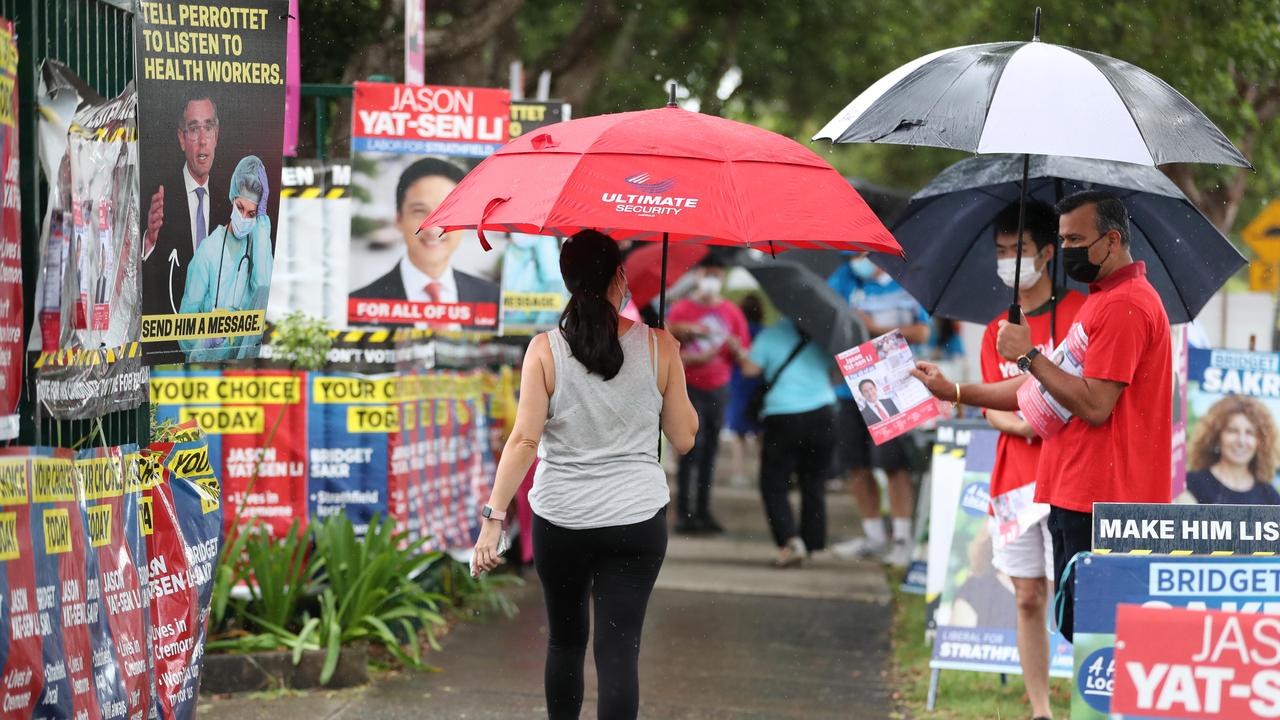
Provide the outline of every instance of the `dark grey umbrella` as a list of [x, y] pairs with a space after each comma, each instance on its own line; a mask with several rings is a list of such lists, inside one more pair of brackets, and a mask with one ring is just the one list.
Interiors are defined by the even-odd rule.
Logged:
[[[1024, 157], [992, 155], [967, 159], [948, 168], [916, 194], [892, 230], [911, 262], [874, 254], [871, 258], [909, 291], [931, 315], [987, 324], [1007, 303], [1010, 290], [997, 277], [992, 225], [997, 215], [1009, 204], [1018, 201]], [[1154, 167], [1061, 157], [1030, 156], [1028, 197], [1052, 204], [1064, 196], [1085, 189], [1101, 189], [1115, 194], [1127, 207], [1131, 222], [1131, 248], [1135, 259], [1146, 262], [1149, 279], [1160, 295], [1172, 323], [1192, 321], [1212, 295], [1246, 263], [1243, 257], [1203, 214], [1198, 211], [1165, 175]]]
[[868, 340], [865, 327], [846, 301], [826, 283], [825, 279], [801, 264], [787, 260], [765, 259], [745, 259], [739, 264], [752, 274], [771, 303], [832, 356]]
[[[1040, 9], [1036, 8], [1033, 41], [980, 44], [939, 51], [908, 62], [868, 87], [812, 138], [840, 142], [870, 142], [941, 147], [983, 154], [1022, 154], [1024, 189], [1030, 154], [1090, 158], [1155, 166], [1175, 162], [1204, 163], [1252, 167], [1248, 161], [1196, 106], [1162, 80], [1134, 65], [1103, 55], [1040, 41]], [[1014, 298], [1009, 319], [1017, 320], [1016, 292]]]

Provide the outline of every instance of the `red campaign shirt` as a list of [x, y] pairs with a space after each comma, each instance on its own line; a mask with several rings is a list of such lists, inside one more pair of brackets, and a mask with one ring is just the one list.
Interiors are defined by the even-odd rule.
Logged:
[[[1041, 447], [1040, 438], [1030, 439], [1002, 432], [997, 443], [996, 456], [991, 477], [990, 494], [992, 498], [1035, 482]], [[1002, 358], [995, 347], [1000, 321], [1006, 317], [1003, 313], [988, 325], [983, 337], [981, 348], [981, 367], [983, 383], [996, 383], [1021, 374], [1016, 363]], [[1061, 342], [1086, 299], [1081, 293], [1069, 291], [1057, 302], [1056, 324], [1058, 331], [1053, 338], [1053, 342]], [[1047, 356], [1052, 355], [1051, 334], [1052, 312], [1046, 311], [1035, 315], [1023, 314], [1030, 329], [1033, 344]]]
[[689, 299], [684, 299], [674, 304], [667, 315], [668, 324], [693, 324], [701, 327], [705, 336], [682, 343], [682, 353], [700, 354], [714, 347], [719, 349], [710, 361], [695, 365], [685, 362], [686, 381], [690, 386], [702, 390], [715, 390], [726, 386], [731, 379], [734, 357], [726, 341], [730, 334], [736, 335], [744, 350], [749, 348], [751, 340], [747, 322], [740, 308], [729, 300], [722, 300], [711, 307]]
[[1088, 338], [1083, 370], [1085, 378], [1115, 381], [1125, 385], [1109, 418], [1096, 428], [1079, 418], [1071, 418], [1061, 431], [1044, 442], [1039, 463], [1036, 501], [1074, 511], [1090, 513], [1094, 502], [1170, 503], [1171, 499], [1172, 365], [1169, 321], [1158, 295], [1146, 278], [1145, 263], [1135, 261], [1089, 287], [1091, 292], [1076, 318]]

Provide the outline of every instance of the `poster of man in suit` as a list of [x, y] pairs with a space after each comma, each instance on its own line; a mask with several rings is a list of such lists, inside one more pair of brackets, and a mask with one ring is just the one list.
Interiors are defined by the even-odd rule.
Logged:
[[256, 357], [264, 328], [274, 249], [283, 148], [286, 32], [289, 20], [287, 0], [238, 0], [206, 5], [164, 0], [140, 2], [135, 35], [138, 74], [142, 253], [142, 343], [145, 363], [212, 362]]
[[484, 253], [472, 231], [446, 231], [420, 225], [480, 160], [506, 143], [510, 121], [510, 93], [494, 89], [360, 83], [355, 88], [352, 137], [352, 215], [348, 321], [352, 325], [395, 325], [489, 333], [499, 331], [501, 312], [500, 262], [507, 243], [497, 241], [494, 252]]

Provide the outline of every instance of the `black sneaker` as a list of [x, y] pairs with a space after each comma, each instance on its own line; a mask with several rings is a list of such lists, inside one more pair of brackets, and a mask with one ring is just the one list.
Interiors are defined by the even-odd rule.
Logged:
[[675, 533], [683, 535], [695, 535], [701, 533], [703, 529], [702, 523], [697, 519], [690, 517], [680, 517], [675, 524]]
[[710, 516], [704, 516], [698, 520], [701, 526], [702, 531], [709, 534], [723, 534], [725, 531], [724, 527], [716, 520]]

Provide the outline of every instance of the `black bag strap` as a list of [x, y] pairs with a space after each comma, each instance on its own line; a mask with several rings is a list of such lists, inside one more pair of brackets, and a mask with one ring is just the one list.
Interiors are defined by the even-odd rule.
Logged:
[[800, 333], [800, 340], [779, 368], [774, 374], [772, 378], [766, 379], [764, 387], [764, 393], [768, 393], [779, 379], [781, 375], [785, 370], [800, 353], [809, 342], [808, 336], [804, 333]]

